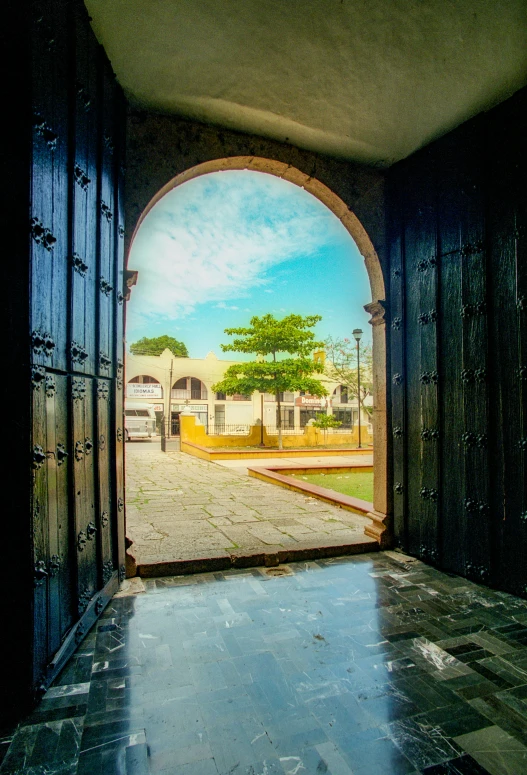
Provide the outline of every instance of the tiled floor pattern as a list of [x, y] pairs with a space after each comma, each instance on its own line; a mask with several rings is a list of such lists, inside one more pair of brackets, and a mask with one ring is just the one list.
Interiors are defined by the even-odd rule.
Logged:
[[276, 553], [284, 549], [300, 549], [305, 546], [344, 545], [372, 542], [364, 533], [365, 526], [372, 523], [367, 518], [309, 497], [251, 478], [236, 471], [177, 452], [162, 453], [159, 442], [129, 443], [126, 448], [127, 500], [127, 535], [134, 542], [131, 551], [139, 565], [144, 565], [200, 558], [229, 558], [233, 555], [246, 555], [257, 552]]
[[459, 775], [524, 775], [527, 771], [527, 602], [439, 572], [398, 553], [383, 553], [290, 565], [291, 575], [270, 578], [262, 568], [146, 581], [145, 593], [115, 598], [35, 712], [4, 746], [7, 750], [0, 773], [32, 775], [143, 775], [148, 772], [169, 775]]

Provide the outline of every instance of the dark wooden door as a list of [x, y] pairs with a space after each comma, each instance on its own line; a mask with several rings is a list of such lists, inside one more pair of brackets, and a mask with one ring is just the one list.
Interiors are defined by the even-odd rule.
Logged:
[[406, 550], [449, 571], [523, 595], [527, 595], [527, 209], [525, 145], [527, 96], [525, 91], [491, 112], [475, 119], [391, 169], [388, 175], [392, 373], [391, 384], [393, 426], [395, 530], [398, 543]]
[[32, 691], [35, 697], [50, 683], [124, 578], [124, 487], [122, 471], [123, 289], [123, 164], [125, 105], [109, 64], [91, 30], [83, 3], [66, 0], [43, 0], [32, 5], [30, 38], [33, 121], [30, 172], [30, 330], [32, 394], [32, 486], [31, 525], [33, 593]]

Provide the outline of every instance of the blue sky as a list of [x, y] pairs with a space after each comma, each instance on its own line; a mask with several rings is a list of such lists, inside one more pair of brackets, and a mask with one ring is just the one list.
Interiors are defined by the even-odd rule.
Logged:
[[171, 335], [185, 343], [191, 357], [202, 358], [212, 349], [218, 357], [237, 358], [237, 354], [223, 354], [219, 345], [229, 341], [224, 328], [248, 325], [251, 316], [272, 313], [278, 318], [291, 313], [320, 314], [323, 318], [315, 330], [317, 338], [351, 337], [352, 328], [363, 328], [365, 341], [371, 341], [371, 328], [363, 305], [372, 300], [363, 260], [349, 234], [330, 210], [309, 193], [293, 184], [268, 174], [250, 171], [223, 171], [202, 176], [175, 188], [160, 200], [145, 218], [132, 245], [129, 267], [139, 271], [138, 285], [134, 287], [127, 311], [127, 344], [145, 336]]

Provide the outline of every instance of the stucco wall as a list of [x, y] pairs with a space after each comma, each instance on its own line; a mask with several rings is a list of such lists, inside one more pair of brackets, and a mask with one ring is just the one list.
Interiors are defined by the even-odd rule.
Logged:
[[190, 168], [208, 161], [239, 156], [252, 156], [279, 161], [297, 169], [324, 184], [343, 201], [362, 223], [383, 263], [384, 249], [384, 174], [376, 169], [324, 156], [283, 143], [252, 135], [245, 134], [174, 117], [131, 110], [128, 117], [126, 196], [126, 247], [128, 251], [134, 230], [143, 211], [155, 195], [171, 180]]

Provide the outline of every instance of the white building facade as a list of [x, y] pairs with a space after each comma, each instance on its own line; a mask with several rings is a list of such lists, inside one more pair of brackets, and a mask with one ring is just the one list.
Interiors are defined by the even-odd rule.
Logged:
[[[261, 394], [228, 396], [213, 391], [211, 386], [222, 380], [226, 369], [240, 361], [218, 359], [212, 351], [203, 359], [176, 357], [167, 348], [161, 355], [155, 356], [127, 354], [125, 367], [126, 379], [125, 399], [153, 404], [158, 422], [164, 417], [172, 419], [172, 433], [179, 433], [179, 413], [187, 408], [205, 427], [248, 425], [263, 422], [269, 429], [277, 426], [277, 404], [274, 394]], [[334, 414], [342, 423], [342, 427], [352, 427], [358, 419], [357, 399], [348, 399], [347, 389], [323, 375], [316, 375], [326, 386], [329, 395], [323, 398], [299, 393], [285, 392], [281, 397], [282, 424], [283, 428], [302, 428], [319, 412]], [[363, 411], [360, 422], [368, 425], [370, 421], [367, 413]], [[370, 395], [365, 401], [366, 406], [373, 405]]]

